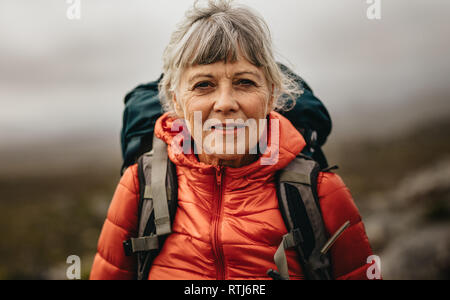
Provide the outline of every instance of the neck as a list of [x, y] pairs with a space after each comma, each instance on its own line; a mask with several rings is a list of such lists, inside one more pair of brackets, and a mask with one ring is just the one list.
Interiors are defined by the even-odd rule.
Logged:
[[198, 157], [199, 161], [208, 165], [223, 167], [238, 168], [240, 168], [251, 164], [257, 161], [259, 157], [258, 155], [252, 155], [248, 154], [242, 155], [238, 157], [235, 157], [228, 159], [211, 155], [207, 155], [203, 153], [204, 154], [199, 154]]

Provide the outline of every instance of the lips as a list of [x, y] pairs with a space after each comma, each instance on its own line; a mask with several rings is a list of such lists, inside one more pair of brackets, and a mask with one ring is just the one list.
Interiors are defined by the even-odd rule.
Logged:
[[213, 126], [212, 129], [221, 130], [229, 130], [240, 129], [246, 127], [242, 124], [218, 124]]
[[208, 129], [211, 130], [215, 130], [228, 131], [232, 131], [241, 129], [245, 128], [245, 124], [233, 123], [218, 123], [213, 125]]
[[232, 123], [228, 123], [226, 124], [216, 124], [212, 126], [211, 125], [210, 131], [223, 135], [234, 135], [238, 134], [241, 130], [245, 129], [245, 125], [244, 124]]

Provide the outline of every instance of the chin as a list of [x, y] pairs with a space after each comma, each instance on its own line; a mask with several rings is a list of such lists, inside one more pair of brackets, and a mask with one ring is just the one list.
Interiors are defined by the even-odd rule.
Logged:
[[236, 161], [244, 158], [246, 156], [243, 154], [222, 154], [218, 155], [214, 155], [215, 158], [222, 161]]

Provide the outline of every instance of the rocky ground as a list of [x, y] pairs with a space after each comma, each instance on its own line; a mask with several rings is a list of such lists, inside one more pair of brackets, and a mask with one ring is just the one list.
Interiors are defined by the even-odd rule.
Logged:
[[339, 172], [350, 188], [363, 217], [368, 235], [375, 253], [380, 256], [383, 278], [388, 279], [450, 279], [450, 121], [442, 120], [416, 128], [402, 135], [374, 141], [359, 141], [352, 144], [358, 146], [349, 148], [344, 145], [330, 150], [331, 156], [337, 158], [342, 167]]
[[366, 212], [368, 216], [365, 221], [367, 232], [370, 237], [373, 246], [381, 257], [383, 274], [386, 279], [450, 279], [450, 156], [401, 180], [396, 188], [383, 193], [371, 195], [367, 200]]

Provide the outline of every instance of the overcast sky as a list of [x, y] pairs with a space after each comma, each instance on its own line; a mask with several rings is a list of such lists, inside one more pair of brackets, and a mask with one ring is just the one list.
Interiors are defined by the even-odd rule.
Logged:
[[[25, 142], [50, 141], [64, 136], [79, 135], [103, 136], [110, 140], [116, 138], [120, 130], [124, 95], [136, 85], [157, 79], [161, 71], [161, 57], [170, 35], [192, 1], [178, 0], [81, 0], [81, 20], [68, 20], [66, 13], [69, 6], [64, 0], [0, 0], [0, 149]], [[282, 0], [273, 1], [242, 0], [261, 14], [271, 27], [278, 60], [287, 63], [310, 84], [319, 98], [326, 104], [335, 122], [335, 131], [342, 133], [350, 127], [366, 125], [373, 128], [375, 123], [390, 124], [393, 115], [406, 111], [410, 103], [423, 99], [424, 104], [441, 95], [447, 97], [438, 111], [446, 110], [448, 106], [450, 65], [449, 53], [450, 39], [450, 0], [382, 0], [381, 21], [368, 20], [366, 12], [369, 5], [363, 0]], [[418, 117], [422, 114], [417, 112], [409, 115]]]

